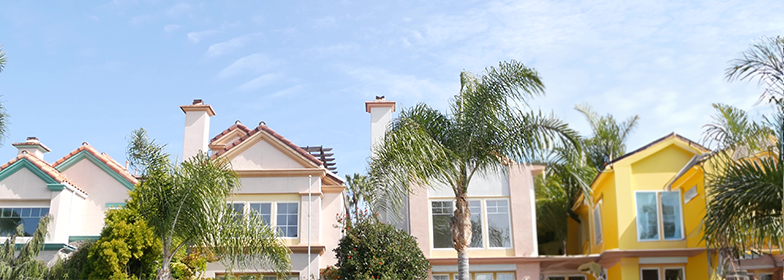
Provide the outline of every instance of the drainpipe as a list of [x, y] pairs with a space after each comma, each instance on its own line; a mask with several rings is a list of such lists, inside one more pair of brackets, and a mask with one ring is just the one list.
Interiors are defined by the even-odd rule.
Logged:
[[311, 223], [312, 201], [312, 175], [309, 175], [308, 178], [308, 219], [308, 249], [307, 247], [308, 255], [308, 263], [307, 267], [308, 273], [308, 279], [312, 278], [311, 269]]

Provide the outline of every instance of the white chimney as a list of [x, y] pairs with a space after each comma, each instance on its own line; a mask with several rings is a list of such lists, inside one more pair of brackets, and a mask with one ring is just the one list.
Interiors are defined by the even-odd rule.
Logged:
[[51, 151], [51, 150], [40, 142], [36, 137], [27, 137], [27, 141], [20, 143], [13, 143], [12, 145], [18, 149], [18, 154], [22, 154], [26, 152], [27, 153], [35, 156], [42, 160], [44, 159], [44, 154]]
[[395, 101], [386, 101], [384, 96], [376, 96], [375, 101], [366, 101], [366, 112], [370, 113], [371, 117], [371, 153], [375, 154], [375, 147], [382, 142], [388, 126], [391, 120], [391, 113], [395, 111]]
[[215, 115], [213, 108], [209, 105], [205, 105], [201, 99], [194, 99], [192, 105], [184, 105], [180, 107], [186, 116], [185, 121], [184, 137], [182, 159], [184, 161], [196, 155], [200, 151], [208, 152], [210, 117]]

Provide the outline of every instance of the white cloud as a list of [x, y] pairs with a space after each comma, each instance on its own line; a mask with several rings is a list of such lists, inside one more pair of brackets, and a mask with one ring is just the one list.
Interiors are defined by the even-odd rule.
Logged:
[[206, 53], [207, 56], [212, 58], [221, 56], [225, 54], [245, 47], [248, 43], [261, 37], [262, 33], [252, 33], [237, 37], [236, 37], [227, 41], [211, 45], [208, 49]]
[[194, 43], [198, 43], [205, 38], [209, 36], [214, 35], [218, 33], [218, 29], [207, 29], [209, 30], [205, 30], [196, 32], [190, 32], [186, 35], [188, 39], [189, 40]]
[[164, 31], [168, 33], [171, 33], [175, 31], [180, 29], [182, 27], [179, 25], [173, 24], [169, 24], [164, 27]]
[[362, 50], [362, 46], [354, 42], [348, 42], [344, 43], [340, 43], [321, 47], [322, 46], [312, 48], [308, 50], [309, 54], [319, 56], [332, 56], [342, 54], [355, 54]]
[[280, 74], [269, 73], [260, 76], [243, 84], [236, 89], [239, 91], [251, 91], [259, 89], [274, 83], [280, 79]]
[[448, 101], [459, 89], [459, 85], [456, 80], [450, 83], [442, 83], [439, 81], [433, 81], [428, 78], [423, 78], [412, 75], [393, 73], [384, 69], [373, 67], [363, 67], [347, 66], [346, 65], [338, 67], [344, 72], [353, 78], [360, 81], [359, 86], [350, 90], [368, 98], [375, 96], [386, 96], [401, 103], [401, 104], [410, 106], [418, 102], [425, 102], [439, 109], [445, 109]]
[[270, 58], [266, 55], [260, 53], [256, 53], [239, 59], [233, 62], [232, 64], [225, 68], [218, 74], [217, 78], [226, 78], [246, 73], [257, 73], [261, 71], [267, 70], [279, 64], [281, 62]]

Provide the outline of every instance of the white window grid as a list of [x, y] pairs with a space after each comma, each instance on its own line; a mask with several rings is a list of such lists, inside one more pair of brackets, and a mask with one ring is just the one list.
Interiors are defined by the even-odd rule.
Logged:
[[[300, 202], [294, 201], [281, 201], [277, 202], [269, 201], [231, 201], [227, 203], [236, 211], [240, 214], [240, 217], [247, 215], [260, 215], [265, 224], [276, 230], [280, 238], [287, 239], [294, 239], [299, 238], [299, 225], [300, 221], [299, 214]], [[286, 204], [286, 208], [288, 209], [289, 205], [295, 205], [296, 213], [282, 213], [288, 220], [288, 216], [294, 216], [296, 221], [294, 224], [282, 223], [278, 220], [279, 213], [278, 209], [280, 204]], [[281, 226], [287, 229], [291, 229], [295, 232], [296, 236], [285, 236], [278, 230]], [[267, 206], [269, 210], [269, 214], [258, 211], [260, 210], [265, 210]]]
[[[481, 202], [481, 209], [487, 211], [481, 211], [480, 221], [482, 222], [482, 247], [469, 247], [468, 250], [503, 249], [512, 249], [514, 244], [512, 228], [511, 213], [511, 207], [509, 198], [503, 197], [499, 198], [467, 198], [470, 204], [472, 200]], [[509, 247], [491, 247], [489, 239], [489, 223], [488, 214], [506, 214], [509, 231]], [[455, 250], [451, 247], [447, 248], [435, 248], [433, 240], [434, 236], [433, 227], [433, 215], [447, 215], [451, 217], [455, 209], [454, 199], [431, 199], [430, 202], [429, 230], [431, 242], [430, 247], [434, 250]], [[470, 205], [471, 209], [477, 205]], [[472, 215], [475, 213], [472, 210]], [[488, 202], [494, 202], [488, 204]]]

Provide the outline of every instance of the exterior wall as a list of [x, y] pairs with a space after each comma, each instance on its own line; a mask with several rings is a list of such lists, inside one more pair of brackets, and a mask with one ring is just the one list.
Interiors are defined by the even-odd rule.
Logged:
[[84, 203], [82, 215], [79, 215], [82, 225], [71, 232], [71, 236], [99, 236], [104, 223], [105, 212], [108, 208], [106, 207], [107, 203], [123, 203], [129, 196], [128, 194], [129, 190], [119, 182], [93, 163], [87, 159], [83, 159], [61, 172], [61, 173], [70, 179], [77, 185], [88, 193], [89, 197]]
[[322, 206], [320, 213], [320, 230], [321, 238], [320, 243], [328, 248], [325, 253], [321, 258], [322, 262], [329, 265], [337, 263], [335, 256], [331, 249], [337, 248], [339, 241], [343, 236], [340, 229], [336, 227], [337, 223], [336, 217], [345, 215], [343, 196], [342, 193], [323, 193]]
[[47, 183], [37, 176], [27, 168], [22, 168], [0, 181], [0, 199], [5, 200], [50, 200], [52, 196], [52, 192], [47, 187]]
[[210, 117], [207, 111], [192, 111], [186, 112], [182, 159], [186, 160], [197, 154], [200, 149], [205, 152], [209, 151], [208, 147], [209, 135]]
[[282, 169], [303, 168], [303, 165], [292, 159], [289, 155], [285, 154], [275, 147], [263, 140], [256, 140], [259, 142], [253, 143], [248, 143], [250, 146], [232, 159], [231, 160], [232, 167], [236, 170], [249, 170], [272, 169]]

